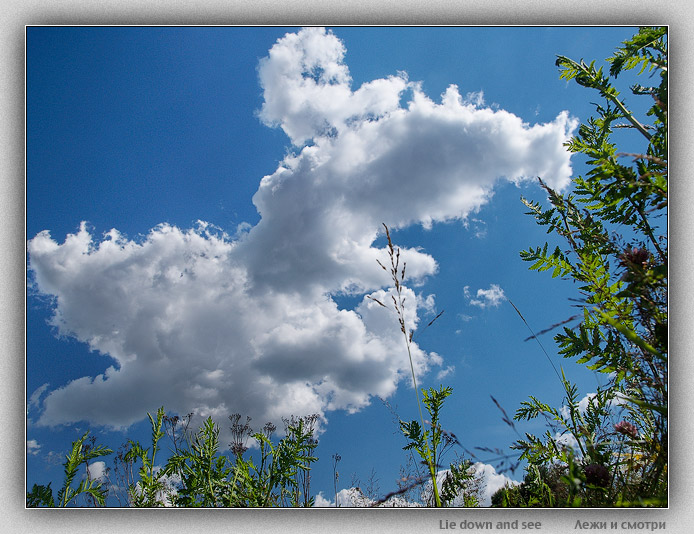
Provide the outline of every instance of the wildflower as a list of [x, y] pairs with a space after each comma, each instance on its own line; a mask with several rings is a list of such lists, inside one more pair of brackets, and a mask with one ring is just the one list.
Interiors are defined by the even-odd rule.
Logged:
[[638, 435], [637, 428], [632, 424], [626, 421], [622, 421], [614, 425], [614, 429], [619, 433], [623, 434], [632, 438], [632, 439], [636, 439]]

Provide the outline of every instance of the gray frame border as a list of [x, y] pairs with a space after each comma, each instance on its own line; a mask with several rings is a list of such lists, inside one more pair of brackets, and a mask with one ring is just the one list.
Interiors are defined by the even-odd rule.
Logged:
[[[691, 13], [684, 0], [633, 1], [590, 0], [579, 3], [562, 0], [499, 0], [491, 1], [471, 0], [359, 0], [353, 1], [289, 0], [279, 3], [270, 0], [232, 1], [101, 0], [98, 4], [83, 0], [5, 0], [0, 35], [0, 116], [3, 122], [0, 131], [0, 214], [5, 215], [0, 230], [0, 369], [5, 388], [0, 388], [0, 400], [5, 408], [6, 430], [0, 434], [0, 446], [11, 461], [3, 462], [0, 495], [3, 531], [22, 533], [120, 531], [196, 532], [213, 529], [244, 532], [322, 532], [349, 533], [365, 530], [386, 533], [441, 531], [439, 520], [506, 521], [541, 521], [544, 532], [583, 531], [574, 527], [578, 521], [665, 521], [667, 533], [685, 533], [694, 522], [694, 485], [689, 479], [694, 454], [689, 442], [693, 427], [688, 404], [693, 362], [686, 349], [694, 345], [694, 328], [690, 328], [690, 302], [694, 302], [690, 274], [694, 253], [690, 240], [694, 211], [689, 206], [694, 186], [683, 170], [693, 167], [689, 97], [694, 78], [690, 62], [694, 55], [694, 43], [688, 30], [694, 29]], [[24, 386], [26, 237], [25, 233], [24, 66], [25, 25], [63, 25], [61, 24], [208, 25], [324, 25], [618, 25], [663, 24], [670, 25], [671, 61], [675, 68], [669, 82], [675, 90], [670, 107], [679, 111], [671, 118], [671, 130], [677, 134], [672, 145], [676, 182], [669, 217], [669, 234], [676, 247], [669, 271], [676, 291], [670, 292], [672, 351], [677, 357], [669, 379], [676, 395], [670, 412], [676, 423], [670, 433], [672, 463], [669, 510], [596, 511], [512, 510], [323, 510], [178, 510], [174, 511], [134, 510], [25, 510], [24, 505], [24, 466], [25, 390]]]

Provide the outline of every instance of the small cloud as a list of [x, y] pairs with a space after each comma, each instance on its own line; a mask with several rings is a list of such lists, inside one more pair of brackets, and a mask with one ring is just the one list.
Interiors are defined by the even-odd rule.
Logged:
[[[360, 488], [355, 487], [340, 490], [336, 495], [337, 507], [368, 507], [374, 502], [369, 499], [362, 492]], [[323, 497], [322, 492], [320, 492], [316, 497], [314, 507], [336, 507], [335, 501]]]
[[[354, 487], [340, 490], [335, 497], [339, 507], [371, 507], [375, 505], [379, 507], [421, 507], [423, 502], [427, 502], [431, 495], [431, 481], [427, 481], [420, 489], [419, 497], [413, 501], [399, 496], [393, 496], [384, 502], [378, 503], [365, 495], [359, 487]], [[470, 466], [470, 474], [474, 476], [471, 488], [478, 495], [480, 507], [491, 507], [491, 496], [502, 487], [511, 487], [521, 483], [501, 473], [498, 473], [492, 465], [478, 462]], [[315, 507], [336, 507], [335, 500], [324, 497], [321, 491], [315, 497]], [[450, 470], [440, 470], [437, 474], [437, 480], [440, 487]], [[462, 495], [457, 495], [452, 502], [452, 506], [462, 506]]]
[[[161, 473], [162, 466], [154, 466], [154, 472], [161, 485], [154, 495], [156, 501], [165, 507], [172, 507], [173, 497], [177, 495], [179, 487], [181, 483], [181, 476], [174, 474], [170, 475], [162, 474]], [[139, 495], [142, 491], [140, 483], [139, 481], [135, 486], [135, 493]]]
[[27, 454], [36, 455], [37, 455], [41, 447], [36, 440], [29, 440], [26, 442]]
[[64, 462], [65, 458], [65, 452], [62, 453], [54, 451], [49, 451], [43, 458], [44, 462], [49, 465], [60, 465]]
[[588, 393], [579, 403], [579, 409], [581, 413], [585, 413], [587, 411], [589, 403], [592, 403], [593, 399], [596, 395], [596, 393]]
[[484, 104], [484, 94], [482, 90], [478, 92], [471, 92], [467, 93], [465, 100], [465, 104], [468, 104], [477, 107], [482, 107]]
[[319, 492], [315, 497], [314, 506], [317, 507], [332, 507], [334, 506], [334, 502], [330, 500], [323, 497], [322, 492]]
[[445, 369], [440, 370], [437, 374], [437, 380], [440, 380], [449, 375], [454, 373], [456, 367], [452, 365], [448, 365]]
[[40, 408], [40, 399], [42, 395], [47, 389], [49, 387], [49, 383], [45, 383], [34, 391], [30, 397], [27, 406], [27, 412], [31, 408]]
[[486, 222], [480, 219], [472, 217], [464, 220], [463, 225], [466, 230], [472, 230], [476, 238], [481, 239], [486, 237], [487, 231]]
[[[585, 414], [588, 408], [589, 403], [592, 403], [594, 398], [596, 397], [597, 393], [587, 393], [578, 403], [578, 409], [581, 414]], [[565, 419], [570, 419], [570, 410], [568, 406], [564, 405], [560, 408], [560, 412]]]
[[[491, 507], [491, 496], [501, 488], [514, 486], [521, 483], [512, 479], [502, 473], [498, 473], [493, 465], [477, 462], [470, 466], [468, 472], [472, 477], [467, 488], [468, 491], [477, 497], [480, 507]], [[453, 499], [450, 504], [454, 507], [459, 507], [464, 506], [464, 494], [458, 493]], [[431, 483], [429, 480], [425, 485], [422, 492], [422, 500], [426, 502], [430, 499], [431, 493]], [[438, 471], [437, 478], [440, 488], [450, 471], [447, 469]]]
[[489, 289], [477, 289], [476, 298], [471, 298], [471, 294], [469, 290], [469, 286], [464, 286], [464, 295], [469, 301], [469, 305], [477, 306], [481, 308], [494, 307], [498, 307], [502, 301], [506, 299], [503, 289], [496, 284], [491, 284]]
[[463, 322], [467, 322], [471, 321], [474, 317], [470, 315], [459, 313], [461, 314], [458, 314], [459, 319]]
[[417, 306], [423, 310], [426, 314], [431, 315], [435, 315], [436, 313], [435, 294], [431, 294], [426, 297], [418, 294], [417, 297]]

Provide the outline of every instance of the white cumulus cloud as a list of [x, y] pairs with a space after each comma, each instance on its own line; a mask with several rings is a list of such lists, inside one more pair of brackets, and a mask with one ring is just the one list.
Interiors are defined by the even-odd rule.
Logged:
[[498, 307], [506, 298], [503, 289], [496, 284], [491, 284], [489, 289], [478, 289], [476, 293], [476, 298], [473, 298], [468, 286], [465, 286], [464, 291], [464, 295], [468, 300], [470, 305], [476, 306], [481, 308], [494, 307]]
[[487, 507], [491, 506], [491, 497], [500, 489], [507, 486], [511, 486], [520, 484], [520, 482], [514, 480], [502, 473], [498, 473], [492, 465], [480, 462], [476, 462], [473, 466], [475, 470], [475, 477], [481, 482], [480, 501], [480, 506]]
[[[343, 44], [332, 32], [310, 27], [279, 39], [259, 65], [259, 79], [265, 99], [258, 117], [268, 125], [283, 128], [294, 147], [273, 173], [262, 178], [252, 200], [262, 219], [255, 226], [238, 229], [233, 237], [203, 222], [191, 230], [160, 224], [141, 240], [127, 240], [114, 229], [100, 239], [84, 224], [60, 244], [45, 230], [28, 242], [29, 266], [36, 291], [52, 297], [52, 326], [115, 361], [101, 376], [85, 376], [36, 396], [42, 399], [39, 424], [52, 425], [83, 420], [114, 427], [131, 425], [162, 405], [171, 411], [223, 418], [234, 412], [250, 415], [258, 424], [284, 416], [361, 409], [375, 396], [388, 398], [409, 375], [409, 363], [396, 317], [365, 296], [388, 300], [390, 280], [375, 260], [387, 263], [387, 250], [373, 246], [385, 223], [393, 228], [466, 218], [488, 201], [498, 180], [518, 182], [540, 176], [554, 188], [566, 187], [571, 176], [570, 157], [563, 145], [577, 124], [563, 111], [551, 123], [530, 125], [511, 113], [485, 107], [479, 95], [463, 98], [452, 84], [436, 103], [402, 72], [352, 88]], [[433, 311], [434, 301], [415, 292], [418, 283], [438, 272], [435, 259], [417, 248], [403, 248], [401, 261], [407, 262], [407, 325], [416, 329], [421, 314]], [[444, 364], [442, 356], [425, 352], [414, 343], [412, 356], [419, 375]], [[473, 305], [496, 306], [504, 293], [495, 285], [479, 291]], [[364, 297], [356, 309], [340, 309], [331, 296], [342, 292]], [[404, 93], [412, 95], [405, 106], [399, 104]]]

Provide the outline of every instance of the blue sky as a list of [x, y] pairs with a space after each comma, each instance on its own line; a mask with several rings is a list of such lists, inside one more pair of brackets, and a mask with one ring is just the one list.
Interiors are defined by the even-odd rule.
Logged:
[[[363, 487], [374, 469], [382, 494], [395, 489], [399, 468], [407, 462], [403, 438], [383, 397], [404, 421], [417, 417], [407, 354], [394, 317], [364, 296], [387, 298], [388, 284], [375, 260], [386, 260], [381, 222], [393, 227], [393, 240], [408, 261], [411, 325], [418, 321], [415, 356], [420, 387], [451, 385], [455, 391], [444, 408], [443, 423], [484, 463], [493, 457], [474, 447], [504, 450], [518, 437], [504, 423], [491, 395], [511, 414], [530, 394], [557, 405], [563, 392], [551, 366], [537, 344], [524, 341], [529, 331], [502, 295], [512, 300], [537, 332], [572, 315], [570, 298], [578, 295], [571, 283], [529, 271], [517, 252], [552, 239], [525, 212], [519, 196], [545, 200], [534, 176], [564, 190], [585, 168], [579, 157], [569, 158], [560, 145], [576, 123], [590, 117], [597, 95], [558, 78], [555, 55], [602, 60], [636, 31], [628, 27], [569, 27], [333, 28], [328, 30], [273, 27], [28, 27], [26, 73], [28, 294], [27, 299], [27, 484], [60, 482], [62, 457], [82, 430], [90, 426], [102, 442], [116, 449], [126, 438], [149, 440], [146, 413], [164, 405], [168, 410], [215, 416], [224, 427], [231, 412], [251, 415], [258, 430], [267, 419], [316, 412], [323, 417], [312, 490], [334, 500], [331, 454], [341, 455], [339, 489], [348, 488], [354, 475]], [[557, 357], [551, 337], [543, 337], [544, 347], [585, 395], [594, 391], [601, 378]], [[544, 432], [540, 422], [518, 426], [519, 432]], [[427, 330], [421, 328], [444, 309], [443, 315]]]

